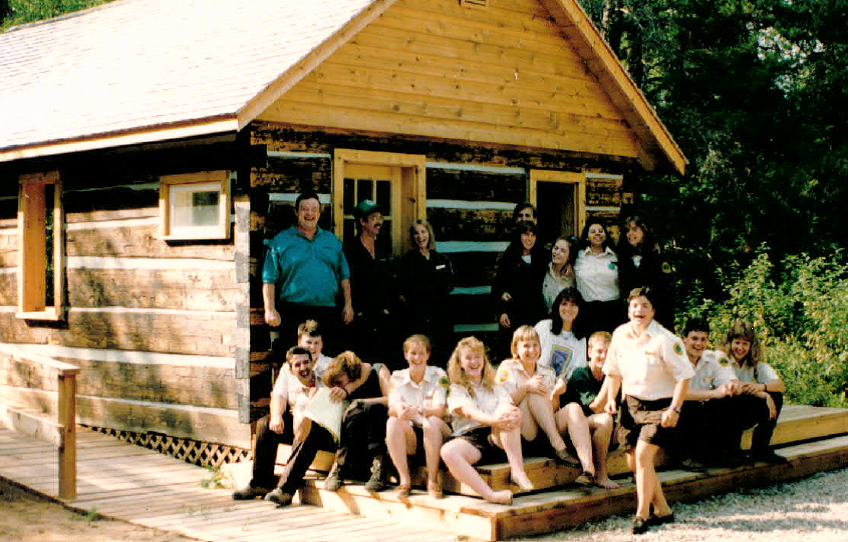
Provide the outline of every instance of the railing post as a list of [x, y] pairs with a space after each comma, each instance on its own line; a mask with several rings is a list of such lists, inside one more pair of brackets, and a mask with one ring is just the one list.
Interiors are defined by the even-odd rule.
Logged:
[[58, 422], [63, 428], [63, 439], [58, 451], [59, 473], [59, 498], [71, 500], [76, 498], [76, 458], [75, 385], [76, 370], [60, 370], [58, 377]]

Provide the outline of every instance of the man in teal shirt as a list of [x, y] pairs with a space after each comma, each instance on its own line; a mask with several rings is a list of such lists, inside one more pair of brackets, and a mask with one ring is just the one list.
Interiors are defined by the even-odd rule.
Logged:
[[[317, 320], [325, 331], [325, 347], [334, 354], [338, 339], [339, 319], [346, 325], [353, 320], [353, 311], [350, 284], [350, 271], [339, 240], [331, 233], [318, 226], [321, 208], [317, 193], [303, 192], [295, 201], [296, 224], [276, 235], [268, 246], [262, 272], [264, 315], [266, 323], [273, 328], [279, 327], [283, 349], [296, 342], [296, 330], [298, 325], [309, 319]], [[337, 302], [340, 291], [343, 299], [342, 315], [338, 314]]]

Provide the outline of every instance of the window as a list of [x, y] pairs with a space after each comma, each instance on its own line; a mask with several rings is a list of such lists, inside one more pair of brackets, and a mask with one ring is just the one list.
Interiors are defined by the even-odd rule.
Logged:
[[62, 207], [62, 194], [60, 178], [57, 170], [45, 173], [29, 174], [20, 176], [18, 222], [20, 243], [18, 277], [18, 317], [26, 319], [61, 320], [64, 316], [64, 219]]
[[355, 236], [357, 231], [353, 215], [353, 208], [364, 199], [369, 199], [382, 206], [384, 221], [382, 230], [390, 235], [381, 234], [377, 241], [388, 254], [400, 255], [410, 248], [408, 232], [412, 223], [419, 218], [425, 218], [425, 156], [383, 152], [336, 149], [334, 155], [333, 212], [334, 232], [346, 246]]
[[165, 176], [160, 179], [160, 215], [162, 219], [160, 234], [162, 238], [172, 240], [228, 239], [230, 230], [229, 178], [227, 171], [212, 171], [177, 175]]

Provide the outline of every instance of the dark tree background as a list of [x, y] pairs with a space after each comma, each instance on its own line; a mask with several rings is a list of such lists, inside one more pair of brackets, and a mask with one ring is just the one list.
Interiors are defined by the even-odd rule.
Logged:
[[[844, 225], [848, 182], [848, 0], [580, 0], [690, 159], [685, 177], [643, 174], [628, 180], [638, 197], [635, 208], [623, 211], [640, 213], [665, 241], [676, 259], [683, 291], [692, 283], [720, 295], [719, 284], [736, 264], [746, 264], [765, 243], [776, 262], [789, 253], [829, 254], [848, 245], [848, 229]], [[0, 0], [0, 20], [4, 28], [94, 6], [106, 0]]]
[[774, 260], [796, 253], [827, 254], [848, 244], [848, 228], [844, 227], [848, 187], [848, 0], [581, 0], [586, 9], [659, 114], [690, 160], [685, 176], [642, 175], [631, 180], [638, 199], [635, 208], [624, 211], [640, 213], [671, 245], [678, 247], [679, 269], [686, 278], [708, 283], [728, 270], [732, 263], [746, 264], [764, 242], [770, 249]]

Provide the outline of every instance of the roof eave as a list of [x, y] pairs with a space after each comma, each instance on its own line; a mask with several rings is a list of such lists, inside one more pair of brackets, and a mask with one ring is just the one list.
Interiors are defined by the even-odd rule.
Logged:
[[235, 133], [240, 129], [236, 115], [214, 117], [167, 125], [158, 125], [130, 130], [93, 134], [80, 138], [40, 142], [0, 149], [0, 162], [6, 162], [101, 149], [157, 142], [230, 132]]
[[583, 9], [576, 0], [540, 0], [551, 13], [569, 40], [608, 93], [631, 127], [643, 150], [639, 153], [638, 160], [644, 169], [651, 171], [658, 167], [658, 161], [664, 158], [677, 174], [684, 174], [688, 160], [640, 89], [622, 66], [614, 53]]

